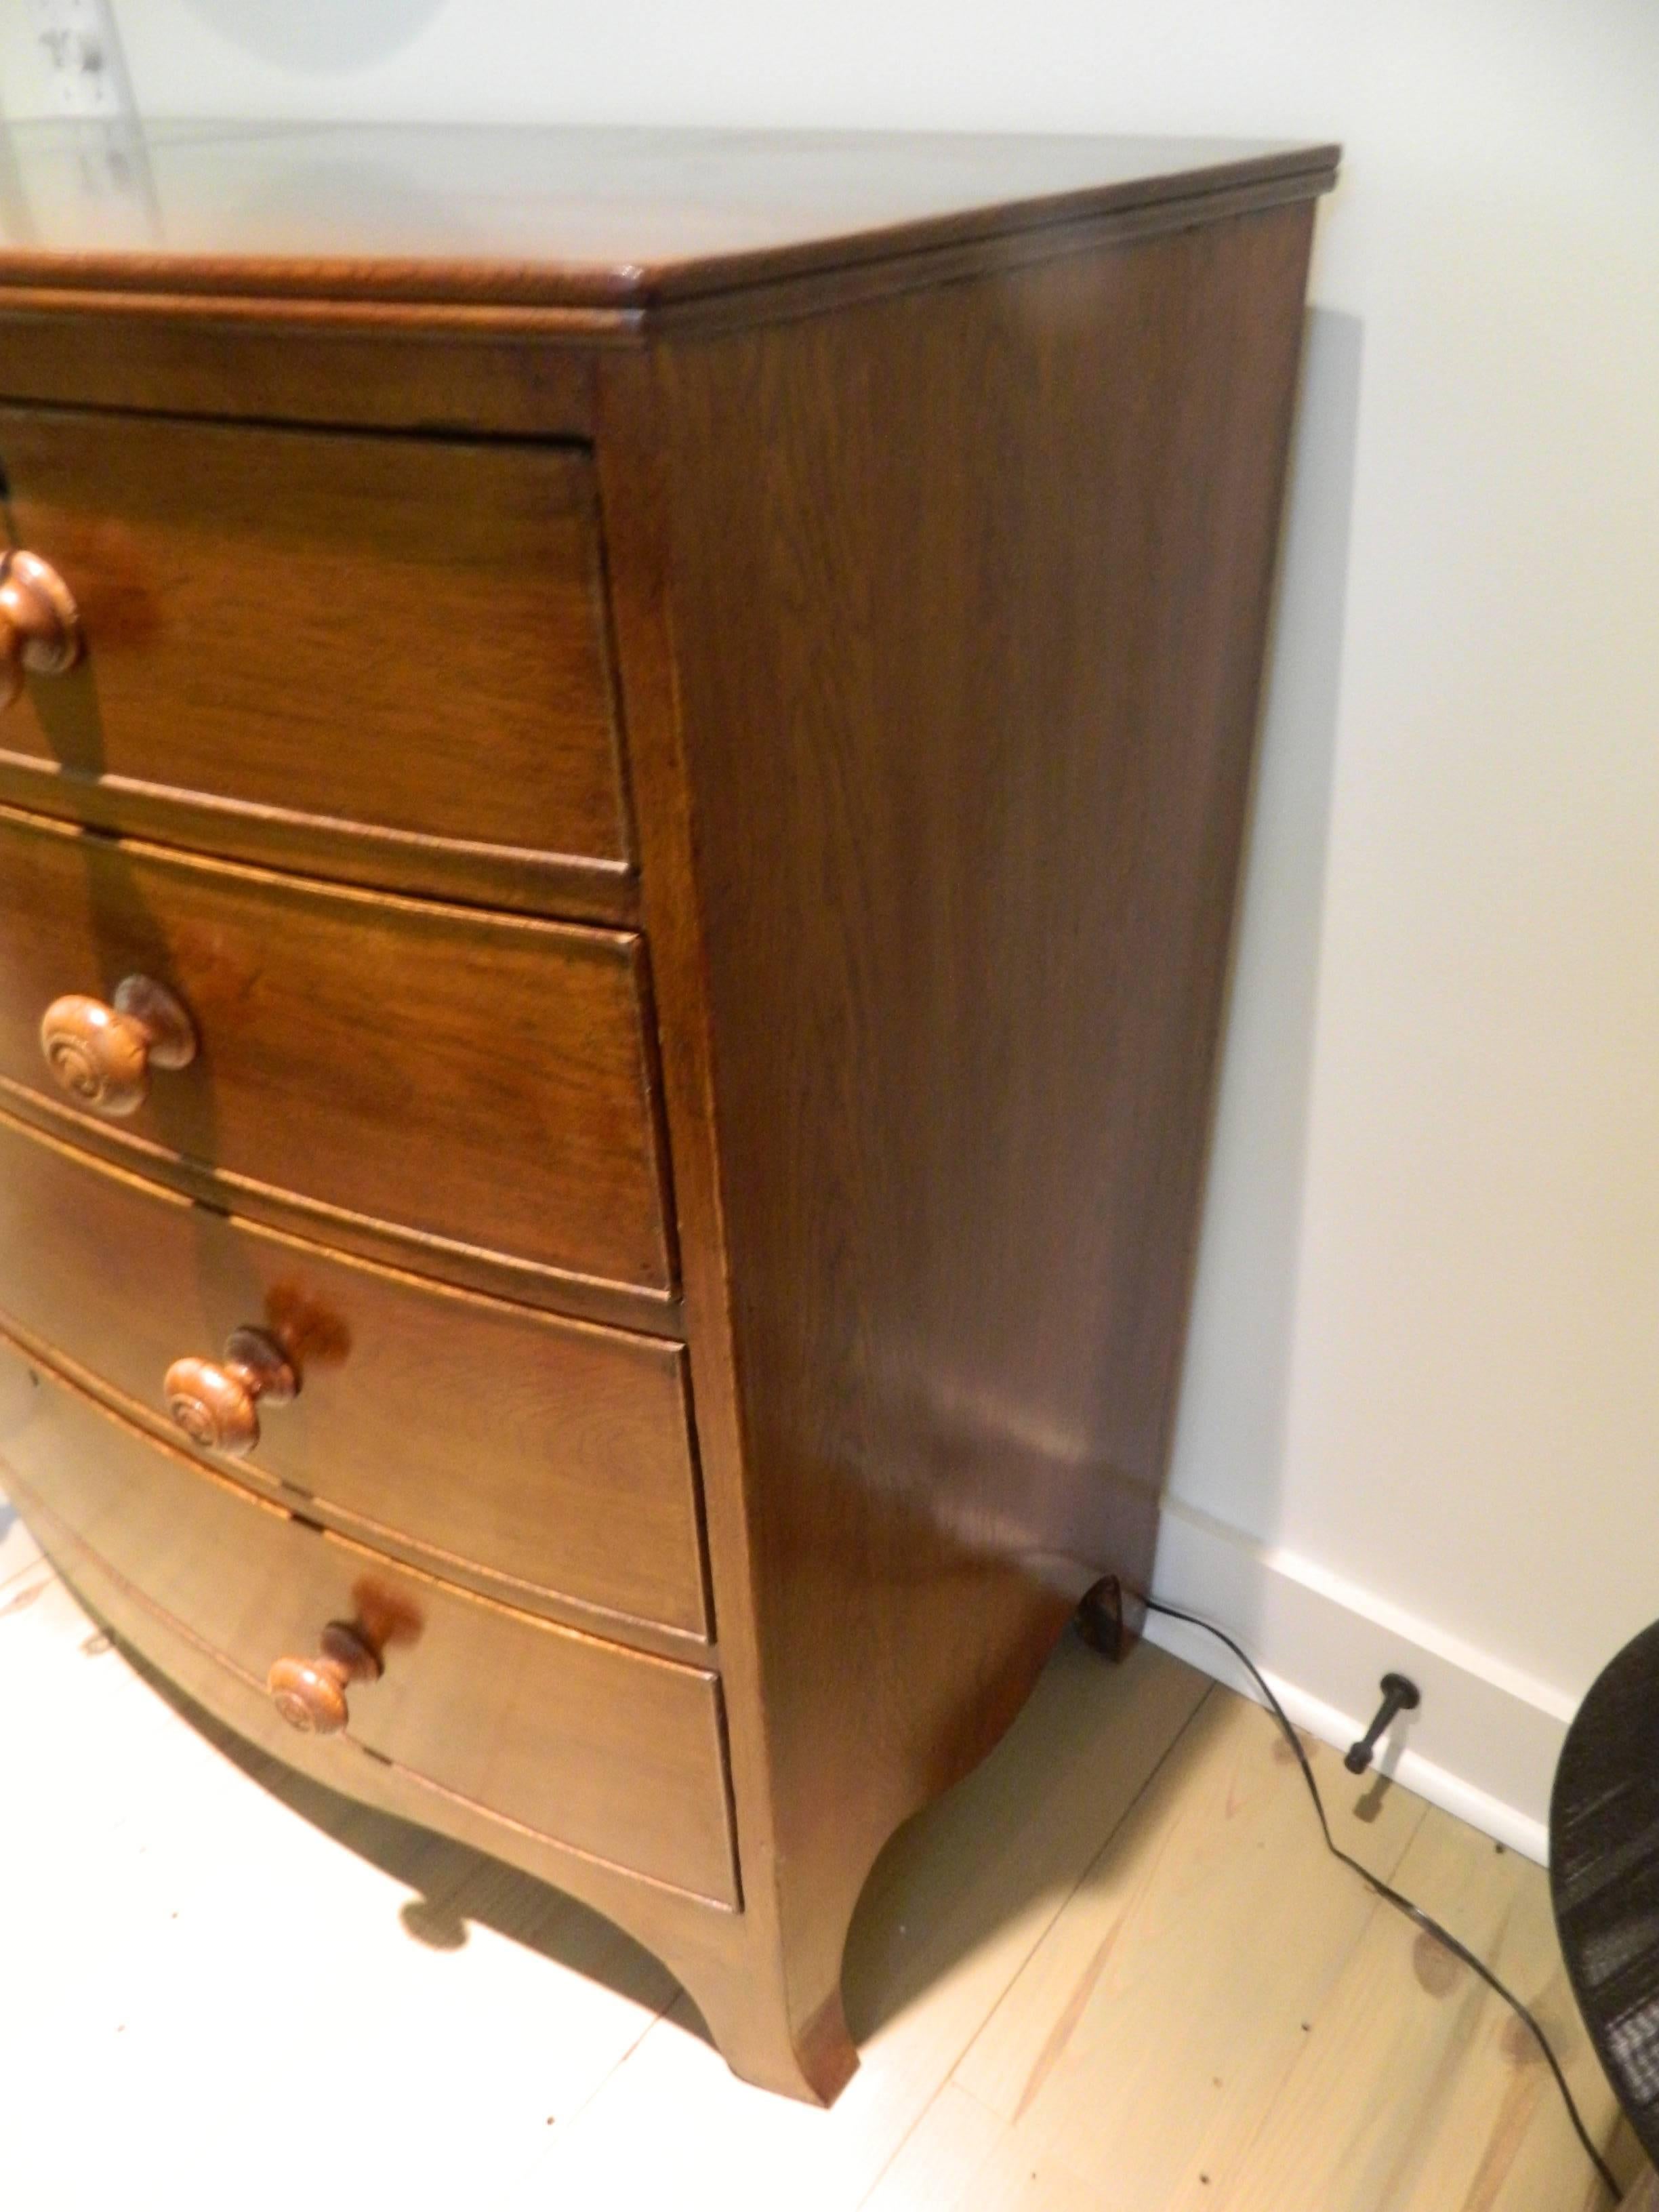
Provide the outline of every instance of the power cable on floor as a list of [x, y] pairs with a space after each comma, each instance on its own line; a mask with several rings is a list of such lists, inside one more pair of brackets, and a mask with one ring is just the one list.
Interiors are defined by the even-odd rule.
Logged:
[[1315, 1807], [1326, 1845], [1332, 1855], [1357, 1874], [1373, 1891], [1469, 1968], [1511, 2008], [1534, 2037], [1549, 2067], [1577, 2136], [1599, 2177], [1614, 2200], [1621, 2197], [1620, 2185], [1591, 2138], [1553, 2046], [1534, 2014], [1473, 1951], [1424, 1911], [1335, 1843], [1318, 1784], [1301, 1738], [1259, 1668], [1232, 1636], [1212, 1623], [1151, 1597], [1142, 1600], [1147, 1610], [1206, 1632], [1225, 1645], [1251, 1676], [1296, 1757]]

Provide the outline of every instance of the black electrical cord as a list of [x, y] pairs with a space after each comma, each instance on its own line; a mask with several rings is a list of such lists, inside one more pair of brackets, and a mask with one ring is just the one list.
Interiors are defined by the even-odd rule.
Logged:
[[1614, 2199], [1621, 2197], [1620, 2185], [1590, 2137], [1553, 2046], [1535, 2015], [1474, 1953], [1426, 1913], [1334, 1842], [1319, 1788], [1300, 1736], [1256, 1664], [1229, 1633], [1207, 1620], [1150, 1597], [1143, 1601], [1147, 1610], [1205, 1632], [1224, 1644], [1251, 1675], [1296, 1757], [1314, 1804], [1326, 1844], [1331, 1854], [1360, 1876], [1373, 1891], [1466, 1965], [1513, 2009], [1535, 2039], [1549, 2067], [1578, 2139], [1603, 2184]]

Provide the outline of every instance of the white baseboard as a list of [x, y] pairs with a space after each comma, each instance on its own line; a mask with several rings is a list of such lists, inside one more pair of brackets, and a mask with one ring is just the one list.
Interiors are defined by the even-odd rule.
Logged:
[[[1423, 1692], [1422, 1708], [1396, 1723], [1377, 1765], [1403, 1785], [1532, 1859], [1545, 1862], [1550, 1784], [1576, 1699], [1294, 1553], [1267, 1546], [1173, 1499], [1166, 1500], [1153, 1583], [1154, 1595], [1226, 1628], [1259, 1664], [1292, 1718], [1322, 1741], [1343, 1748], [1364, 1730], [1379, 1701], [1379, 1677], [1390, 1669], [1407, 1674]], [[1149, 1638], [1233, 1686], [1250, 1688], [1237, 1662], [1212, 1638], [1153, 1615], [1148, 1624]]]

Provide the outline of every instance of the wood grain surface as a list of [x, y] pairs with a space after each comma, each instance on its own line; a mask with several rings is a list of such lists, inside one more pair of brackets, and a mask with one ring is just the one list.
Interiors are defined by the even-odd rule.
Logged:
[[210, 1210], [0, 1117], [0, 1305], [9, 1322], [154, 1422], [165, 1420], [162, 1376], [181, 1355], [218, 1359], [231, 1329], [251, 1325], [268, 1329], [287, 1349], [302, 1384], [293, 1403], [260, 1414], [261, 1441], [237, 1478], [278, 1489], [287, 1503], [441, 1571], [489, 1582], [505, 1598], [568, 1611], [572, 1603], [611, 1616], [610, 1628], [653, 1623], [694, 1640], [709, 1635], [683, 1349], [658, 1340], [586, 1326], [374, 1267]]
[[[799, 2033], [837, 2047], [840, 1951], [859, 1881], [891, 1828], [981, 1757], [1017, 1708], [1078, 1594], [1103, 1571], [1147, 1577], [1182, 1346], [1311, 222], [1304, 207], [722, 339], [663, 348], [658, 368], [672, 605], [702, 932], [744, 1467], [705, 1450], [718, 1606], [724, 1573], [751, 1577], [786, 1973]], [[716, 1492], [747, 1485], [747, 1570], [728, 1562]]]
[[417, 1265], [447, 1246], [489, 1248], [520, 1265], [664, 1291], [671, 1283], [636, 939], [343, 891], [99, 838], [0, 811], [0, 1085], [16, 1103], [57, 1104], [35, 1033], [46, 1006], [65, 991], [106, 999], [125, 975], [146, 974], [177, 994], [195, 1022], [201, 1051], [189, 1067], [155, 1077], [148, 1104], [118, 1128], [87, 1122], [87, 1134], [164, 1172], [176, 1158], [404, 1232]]
[[577, 448], [357, 436], [15, 406], [0, 409], [0, 455], [15, 540], [50, 560], [69, 581], [81, 611], [86, 654], [70, 675], [38, 681], [0, 720], [0, 762], [32, 803], [78, 814], [95, 790], [100, 817], [122, 828], [121, 799], [140, 800], [150, 827], [171, 803], [210, 849], [256, 857], [276, 849], [303, 863], [320, 851], [361, 880], [407, 882], [424, 860], [427, 888], [443, 889], [447, 848], [465, 870], [482, 847], [504, 867], [519, 851], [623, 864], [629, 852], [604, 619], [591, 460]]
[[161, 1620], [256, 1690], [276, 1658], [310, 1654], [330, 1620], [352, 1621], [367, 1606], [398, 1610], [410, 1624], [386, 1651], [384, 1679], [351, 1692], [350, 1735], [359, 1747], [438, 1789], [576, 1851], [726, 1906], [738, 1902], [722, 1753], [718, 1678], [713, 1673], [635, 1653], [470, 1595], [320, 1530], [145, 1436], [0, 1339], [7, 1405], [15, 1409], [0, 1446], [4, 1486], [49, 1536], [57, 1528], [85, 1546]]

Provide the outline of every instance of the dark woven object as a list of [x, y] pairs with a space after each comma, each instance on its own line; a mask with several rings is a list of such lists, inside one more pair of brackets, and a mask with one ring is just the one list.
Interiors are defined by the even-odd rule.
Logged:
[[1550, 1815], [1551, 1881], [1555, 1916], [1571, 1983], [1587, 2027], [1631, 2124], [1650, 2156], [1659, 2162], [1659, 1622], [1626, 1645], [1597, 1679], [1570, 1728], [1555, 1780]]

